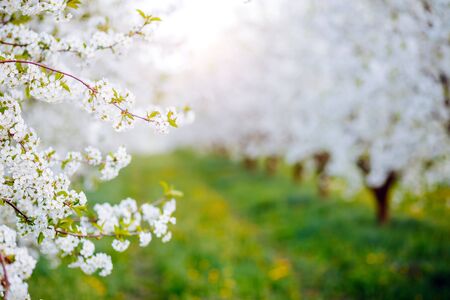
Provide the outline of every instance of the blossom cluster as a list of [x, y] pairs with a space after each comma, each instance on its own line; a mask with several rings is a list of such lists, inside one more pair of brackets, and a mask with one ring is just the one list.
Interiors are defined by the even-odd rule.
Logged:
[[[113, 86], [106, 80], [101, 80], [91, 84], [60, 71], [55, 70], [41, 64], [28, 61], [13, 59], [6, 57], [2, 57], [0, 52], [0, 87], [6, 88], [7, 87], [15, 89], [25, 87], [26, 96], [32, 97], [37, 100], [48, 102], [59, 102], [68, 97], [81, 97], [81, 101], [80, 106], [100, 120], [112, 123], [115, 130], [122, 131], [133, 127], [136, 121], [140, 120], [146, 122], [153, 127], [159, 132], [167, 132], [170, 126], [177, 127], [177, 117], [178, 113], [175, 108], [167, 108], [164, 112], [161, 108], [155, 107], [148, 111], [143, 115], [138, 115], [132, 112], [134, 101], [134, 95], [127, 91]], [[79, 91], [80, 86], [75, 86], [72, 80], [84, 86], [85, 92]], [[71, 77], [72, 81], [65, 78]]]
[[18, 0], [4, 0], [0, 5], [0, 12], [8, 15], [12, 15], [18, 13], [28, 16], [37, 15], [43, 13], [52, 13], [59, 14], [63, 12], [69, 2], [75, 2], [72, 0], [24, 0], [26, 1]]
[[142, 23], [142, 25], [138, 25], [131, 28], [126, 32], [115, 32], [110, 30], [106, 32], [102, 31], [96, 31], [88, 38], [68, 37], [58, 38], [46, 32], [38, 32], [22, 24], [17, 25], [9, 23], [2, 26], [2, 30], [0, 33], [0, 51], [18, 57], [27, 58], [34, 61], [44, 61], [59, 53], [62, 54], [66, 53], [73, 54], [82, 59], [91, 59], [96, 55], [100, 54], [101, 50], [120, 51], [129, 47], [135, 37], [143, 38], [147, 38], [148, 33], [144, 30], [150, 23]]
[[[139, 235], [141, 245], [146, 246], [150, 240], [152, 232], [165, 241], [171, 239], [167, 224], [176, 222], [172, 215], [175, 209], [175, 204], [170, 191], [165, 192], [172, 200], [164, 204], [162, 211], [155, 205], [145, 204], [138, 210], [135, 200], [128, 199], [115, 206], [104, 204], [94, 206], [93, 218], [85, 217], [87, 200], [83, 192], [78, 192], [70, 188], [69, 176], [73, 175], [82, 163], [99, 167], [101, 180], [109, 180], [118, 175], [119, 170], [130, 162], [130, 157], [122, 146], [117, 152], [108, 154], [103, 160], [99, 150], [91, 147], [87, 148], [84, 153], [70, 151], [63, 160], [58, 159], [58, 154], [51, 149], [39, 150], [39, 141], [32, 129], [28, 128], [21, 116], [21, 111], [18, 101], [7, 94], [0, 98], [0, 139], [1, 143], [0, 160], [0, 193], [3, 204], [0, 210], [7, 210], [16, 215], [15, 227], [20, 236], [31, 236], [41, 243], [42, 253], [54, 254], [56, 250], [66, 255], [76, 255], [77, 245], [83, 245], [77, 263], [72, 264], [89, 273], [101, 268], [100, 275], [107, 275], [111, 270], [110, 258], [103, 254], [95, 254], [86, 247], [92, 248], [86, 239], [110, 236], [117, 238], [112, 244], [115, 249], [124, 250], [122, 238], [134, 235]], [[76, 222], [72, 217], [77, 214], [80, 220]], [[146, 221], [146, 226], [140, 222]]]
[[103, 277], [110, 274], [113, 267], [111, 259], [106, 253], [97, 253], [93, 241], [104, 237], [112, 239], [112, 247], [119, 252], [128, 249], [131, 239], [136, 238], [142, 247], [147, 246], [154, 236], [165, 242], [171, 239], [170, 225], [175, 223], [175, 198], [182, 194], [165, 184], [163, 197], [155, 202], [138, 206], [135, 200], [128, 198], [115, 205], [103, 203], [90, 208], [87, 197], [83, 192], [72, 188], [71, 180], [83, 168], [96, 170], [98, 178], [105, 181], [114, 178], [132, 161], [124, 146], [106, 154], [91, 146], [87, 147], [82, 151], [70, 151], [60, 154], [52, 148], [44, 148], [36, 132], [28, 125], [23, 116], [23, 104], [36, 100], [52, 104], [58, 102], [69, 102], [79, 106], [96, 118], [111, 124], [115, 130], [122, 131], [133, 127], [136, 121], [145, 122], [160, 132], [167, 132], [169, 127], [177, 127], [177, 118], [183, 119], [174, 108], [163, 109], [158, 107], [140, 111], [134, 108], [134, 96], [127, 90], [110, 84], [106, 79], [95, 81], [83, 80], [69, 72], [60, 71], [57, 67], [61, 55], [74, 55], [85, 60], [106, 49], [113, 50], [131, 42], [132, 36], [141, 36], [143, 28], [159, 19], [139, 11], [143, 22], [126, 33], [96, 31], [89, 40], [57, 37], [57, 33], [41, 32], [31, 25], [41, 22], [53, 22], [58, 26], [61, 16], [67, 16], [67, 10], [76, 8], [81, 2], [74, 0], [34, 0], [20, 1], [9, 0], [1, 2], [0, 6], [3, 22], [0, 34], [0, 299], [29, 299], [26, 280], [32, 273], [37, 259], [29, 253], [42, 253], [55, 260], [64, 257], [71, 261], [69, 266], [79, 268], [88, 275], [96, 272]]
[[179, 114], [175, 108], [171, 107], [164, 110], [158, 107], [152, 107], [142, 115], [137, 115], [131, 111], [135, 100], [133, 95], [128, 91], [123, 91], [113, 87], [105, 79], [97, 82], [85, 92], [85, 96], [82, 102], [83, 108], [100, 120], [113, 123], [114, 130], [123, 131], [134, 127], [136, 121], [141, 120], [145, 121], [154, 127], [157, 132], [163, 133], [167, 133], [169, 127], [178, 127], [177, 120]]
[[26, 299], [28, 296], [28, 285], [24, 280], [30, 277], [37, 261], [28, 253], [26, 248], [22, 247], [18, 247], [16, 232], [7, 226], [0, 224], [0, 276], [3, 280], [3, 284], [0, 287], [0, 295], [7, 299]]
[[73, 151], [67, 152], [63, 159], [59, 154], [51, 147], [44, 151], [44, 159], [48, 162], [50, 166], [55, 167], [68, 176], [72, 176], [84, 165], [97, 168], [99, 172], [99, 179], [105, 181], [110, 180], [118, 176], [119, 172], [131, 162], [131, 156], [127, 152], [126, 148], [122, 146], [118, 148], [116, 152], [111, 152], [103, 157], [101, 151], [95, 147], [89, 146], [83, 151]]
[[[52, 238], [45, 237], [41, 244], [42, 253], [53, 254], [57, 250], [64, 256], [74, 257], [76, 259], [68, 266], [74, 268], [79, 268], [88, 275], [98, 271], [99, 275], [106, 276], [110, 274], [112, 270], [111, 258], [107, 255], [103, 253], [95, 253], [95, 245], [89, 238], [94, 239], [104, 237], [113, 237], [112, 245], [113, 249], [119, 252], [123, 252], [129, 247], [130, 243], [129, 238], [137, 235], [140, 247], [145, 247], [151, 242], [153, 234], [164, 242], [168, 242], [171, 237], [171, 233], [168, 228], [168, 224], [175, 224], [176, 220], [172, 215], [175, 210], [175, 200], [173, 199], [165, 203], [161, 209], [152, 204], [143, 204], [139, 209], [134, 199], [128, 198], [115, 205], [111, 205], [108, 203], [98, 204], [94, 205], [95, 219], [82, 216], [76, 225], [71, 225], [69, 220], [66, 224], [55, 230], [57, 234], [56, 239], [51, 232]], [[72, 231], [65, 229], [68, 227], [72, 228]]]

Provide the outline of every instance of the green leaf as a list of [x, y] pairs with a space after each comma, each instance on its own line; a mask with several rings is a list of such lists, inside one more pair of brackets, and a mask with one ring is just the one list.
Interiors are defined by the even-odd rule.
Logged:
[[29, 85], [26, 85], [25, 92], [25, 94], [26, 98], [30, 98], [31, 97], [30, 93], [30, 89]]
[[172, 197], [183, 197], [184, 195], [184, 193], [180, 191], [175, 190], [171, 190], [169, 194]]
[[28, 22], [32, 20], [31, 16], [19, 15], [14, 15], [12, 19], [11, 18], [10, 23], [15, 24], [13, 25], [18, 25], [23, 24]]
[[169, 111], [167, 115], [168, 121], [171, 126], [177, 128], [178, 126], [176, 122], [176, 118], [173, 117], [174, 113], [171, 111]]
[[101, 232], [103, 231], [103, 226], [99, 225], [97, 222], [93, 222], [92, 225], [93, 226]]
[[173, 186], [170, 186], [167, 182], [163, 181], [161, 181], [160, 184], [162, 187], [164, 192], [164, 196], [168, 198], [175, 198], [182, 197], [185, 195], [180, 191], [175, 190]]
[[83, 216], [83, 213], [87, 212], [87, 210], [86, 206], [75, 206], [71, 208], [73, 209], [73, 210], [79, 217]]
[[138, 9], [135, 10], [140, 14], [140, 16], [145, 19], [147, 18], [147, 16], [142, 10]]
[[25, 69], [22, 65], [21, 63], [16, 63], [16, 67], [19, 72], [22, 73], [26, 70]]
[[158, 17], [151, 17], [149, 21], [152, 22], [159, 22], [163, 20]]
[[165, 194], [170, 191], [170, 187], [168, 183], [164, 181], [160, 181], [160, 185], [161, 185]]
[[41, 244], [44, 238], [44, 234], [41, 232], [40, 231], [37, 241], [39, 245]]
[[145, 25], [147, 25], [153, 22], [157, 22], [162, 21], [159, 17], [155, 17], [151, 15], [147, 15], [146, 13], [139, 9], [135, 9], [144, 20]]
[[57, 194], [56, 192], [56, 196], [63, 196], [67, 197], [68, 195], [68, 193], [66, 191], [62, 190], [63, 191], [59, 191]]
[[64, 74], [60, 73], [56, 73], [55, 76], [56, 81], [57, 80], [61, 80], [64, 76]]
[[168, 121], [171, 126], [175, 128], [178, 128], [178, 126], [176, 122], [176, 119], [169, 119]]
[[66, 82], [62, 81], [60, 81], [60, 85], [64, 88], [63, 89], [70, 93], [71, 92], [69, 87]]
[[81, 3], [81, 1], [79, 0], [68, 0], [68, 1], [66, 5], [66, 6], [70, 8], [75, 9], [79, 8], [79, 7]]
[[147, 114], [147, 118], [150, 119], [151, 119], [161, 114], [160, 113], [159, 111], [154, 111], [152, 112]]

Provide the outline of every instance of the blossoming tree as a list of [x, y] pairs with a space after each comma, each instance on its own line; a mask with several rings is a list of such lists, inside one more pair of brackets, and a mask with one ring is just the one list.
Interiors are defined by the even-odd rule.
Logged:
[[283, 157], [289, 163], [296, 164], [298, 172], [304, 162], [316, 169], [319, 189], [325, 194], [328, 175], [345, 179], [348, 190], [358, 190], [364, 185], [374, 195], [378, 223], [387, 223], [390, 191], [396, 185], [402, 190], [421, 192], [438, 184], [448, 184], [450, 171], [449, 101], [450, 47], [448, 38], [450, 34], [450, 3], [446, 1], [359, 1], [355, 3], [343, 0], [325, 1], [260, 1], [248, 3], [258, 17], [248, 19], [248, 25], [232, 29], [218, 49], [208, 63], [198, 63], [197, 80], [203, 87], [194, 99], [193, 108], [199, 108], [197, 121], [192, 130], [196, 134], [185, 140], [203, 148], [223, 147], [238, 157]]
[[[62, 154], [51, 148], [43, 148], [36, 132], [29, 126], [24, 118], [24, 111], [32, 102], [39, 101], [51, 104], [61, 103], [79, 107], [95, 118], [110, 125], [117, 131], [125, 131], [135, 126], [137, 122], [146, 124], [160, 132], [167, 132], [170, 127], [177, 127], [178, 112], [172, 108], [164, 109], [154, 106], [147, 110], [134, 107], [135, 97], [127, 90], [114, 85], [105, 79], [92, 81], [79, 75], [80, 70], [73, 61], [85, 62], [106, 54], [121, 52], [136, 39], [145, 39], [158, 18], [138, 10], [139, 22], [122, 32], [99, 26], [92, 27], [93, 6], [79, 7], [81, 3], [77, 0], [8, 0], [0, 2], [0, 219], [0, 297], [7, 299], [29, 299], [26, 280], [35, 268], [37, 256], [32, 253], [40, 253], [51, 258], [68, 257], [72, 260], [70, 267], [79, 268], [88, 275], [97, 272], [103, 277], [112, 271], [111, 257], [103, 253], [96, 253], [93, 239], [112, 238], [112, 248], [120, 252], [126, 250], [132, 237], [136, 236], [141, 246], [148, 245], [153, 235], [167, 242], [171, 237], [168, 225], [174, 224], [175, 198], [181, 194], [165, 184], [162, 197], [154, 202], [138, 206], [135, 200], [128, 198], [115, 205], [107, 203], [97, 204], [91, 208], [85, 194], [71, 187], [71, 178], [84, 168], [95, 169], [100, 180], [110, 180], [117, 176], [120, 170], [128, 165], [131, 158], [123, 146], [108, 154], [103, 154], [95, 147], [87, 147], [82, 151], [70, 151]], [[78, 25], [70, 27], [71, 22]]]

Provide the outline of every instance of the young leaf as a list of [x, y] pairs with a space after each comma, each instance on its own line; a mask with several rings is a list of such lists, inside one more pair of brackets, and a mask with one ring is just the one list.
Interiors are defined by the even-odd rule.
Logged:
[[42, 232], [40, 232], [38, 237], [37, 241], [39, 245], [41, 244], [44, 238], [44, 236]]
[[79, 7], [81, 3], [81, 1], [79, 0], [68, 0], [68, 1], [66, 5], [66, 6], [70, 8], [75, 9], [79, 8]]

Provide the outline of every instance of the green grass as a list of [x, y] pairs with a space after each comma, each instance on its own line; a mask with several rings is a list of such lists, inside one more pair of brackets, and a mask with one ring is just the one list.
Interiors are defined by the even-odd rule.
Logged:
[[88, 195], [96, 201], [117, 201], [129, 196], [145, 202], [154, 199], [161, 193], [157, 183], [164, 179], [184, 191], [185, 197], [178, 202], [177, 219], [173, 240], [166, 245], [154, 240], [148, 248], [140, 248], [135, 244], [125, 253], [115, 254], [106, 242], [98, 242], [98, 249], [113, 254], [114, 273], [106, 278], [84, 275], [78, 270], [69, 269], [63, 265], [54, 270], [42, 259], [29, 283], [32, 299], [296, 299], [450, 299], [450, 210], [441, 199], [432, 199], [421, 209], [414, 203], [404, 204], [394, 212], [394, 218], [389, 226], [380, 229], [374, 225], [372, 203], [365, 193], [349, 202], [337, 196], [325, 200], [317, 197], [313, 185], [309, 183], [299, 186], [291, 183], [286, 170], [271, 178], [262, 172], [247, 172], [238, 164], [224, 159], [210, 156], [203, 157], [186, 152], [181, 152], [170, 155], [136, 159], [116, 180], [101, 185], [97, 191]]

